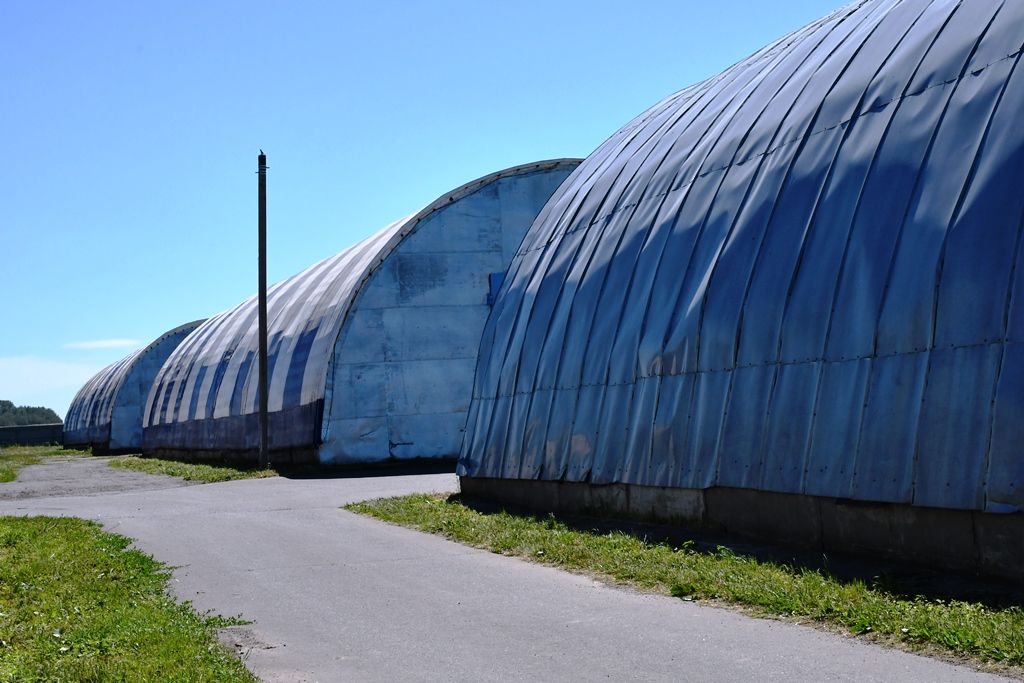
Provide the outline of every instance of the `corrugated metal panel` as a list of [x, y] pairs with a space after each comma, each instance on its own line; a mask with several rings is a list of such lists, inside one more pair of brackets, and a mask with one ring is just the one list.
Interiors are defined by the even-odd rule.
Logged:
[[175, 328], [162, 335], [147, 346], [106, 367], [86, 382], [73, 399], [64, 422], [64, 444], [69, 445], [81, 445], [98, 444], [104, 447], [110, 445], [113, 425], [115, 448], [141, 447], [141, 423], [142, 405], [159, 368], [167, 357], [182, 340], [204, 321], [198, 320]]
[[718, 485], [958, 508], [1004, 510], [1024, 507], [1024, 451], [1019, 352], [1021, 321], [1024, 134], [1018, 122], [1024, 109], [1024, 3], [995, 1], [863, 0], [798, 30], [714, 77], [670, 96], [618, 131], [584, 162], [543, 209], [509, 269], [484, 333], [469, 427], [460, 468], [462, 474], [702, 488]]
[[[492, 174], [448, 193], [410, 217], [399, 220], [352, 247], [270, 287], [268, 294], [270, 447], [275, 448], [304, 448], [321, 444], [329, 372], [340, 333], [370, 277], [388, 267], [401, 271], [392, 292], [403, 306], [451, 305], [467, 297], [484, 305], [487, 291], [432, 290], [414, 286], [418, 277], [429, 278], [431, 265], [444, 270], [452, 283], [458, 284], [463, 261], [482, 258], [482, 254], [467, 250], [467, 243], [454, 232], [445, 236], [443, 253], [416, 253], [417, 229], [454, 202], [471, 202], [474, 195], [506, 178], [545, 173], [566, 175], [580, 161], [562, 159], [523, 165]], [[145, 449], [197, 449], [236, 450], [256, 448], [258, 432], [252, 428], [257, 411], [257, 309], [255, 297], [208, 320], [179, 347], [162, 368], [147, 401], [144, 434]], [[357, 460], [364, 449], [388, 455], [388, 437], [375, 426], [389, 408], [367, 404], [372, 384], [384, 384], [388, 377], [375, 370], [372, 376], [353, 365], [338, 371], [357, 373], [341, 381], [349, 390], [341, 401], [360, 401], [360, 415], [345, 415], [345, 406], [336, 407], [335, 434], [347, 430], [366, 436], [365, 443], [345, 443], [353, 450], [344, 457]], [[517, 247], [499, 242], [494, 246], [499, 267], [507, 263]], [[527, 226], [552, 190], [551, 186], [524, 222]], [[355, 320], [353, 332], [357, 337], [371, 321]], [[406, 239], [412, 247], [390, 258]], [[469, 395], [471, 366], [466, 376], [465, 404]], [[461, 229], [482, 231], [483, 225], [468, 224]], [[473, 356], [478, 345], [475, 338], [468, 353]], [[523, 208], [511, 203], [506, 209], [511, 211]], [[343, 425], [342, 416], [355, 420]], [[410, 328], [416, 317], [409, 313]], [[429, 299], [443, 294], [446, 300]]]

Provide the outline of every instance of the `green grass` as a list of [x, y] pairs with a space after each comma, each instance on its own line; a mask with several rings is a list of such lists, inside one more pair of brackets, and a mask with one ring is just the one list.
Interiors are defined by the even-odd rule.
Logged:
[[972, 602], [901, 596], [859, 580], [842, 581], [818, 571], [768, 562], [738, 555], [720, 546], [716, 552], [700, 552], [689, 542], [677, 546], [651, 542], [617, 531], [577, 530], [555, 519], [499, 513], [482, 513], [439, 496], [417, 495], [351, 504], [346, 509], [503, 554], [532, 560], [577, 572], [598, 575], [622, 584], [687, 599], [705, 599], [745, 606], [752, 613], [816, 622], [915, 649], [938, 650], [984, 662], [996, 662], [1013, 666], [1024, 665], [1024, 612], [1019, 606], [995, 608]]
[[16, 480], [18, 471], [23, 467], [39, 463], [44, 457], [63, 456], [77, 456], [84, 455], [83, 451], [65, 449], [60, 446], [8, 446], [0, 448], [0, 484]]
[[110, 460], [110, 466], [133, 470], [153, 474], [160, 474], [206, 483], [277, 476], [278, 472], [273, 469], [259, 469], [255, 467], [204, 464], [152, 458], [144, 458], [133, 456], [125, 456]]
[[178, 604], [167, 594], [168, 570], [146, 554], [128, 548], [131, 539], [102, 531], [96, 523], [74, 518], [0, 517], [0, 681], [255, 681], [243, 664], [216, 641], [214, 629], [240, 621], [196, 613], [189, 604]]

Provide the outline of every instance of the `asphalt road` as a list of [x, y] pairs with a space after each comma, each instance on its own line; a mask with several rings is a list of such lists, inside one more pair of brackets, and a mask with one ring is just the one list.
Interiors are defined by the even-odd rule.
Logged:
[[[610, 587], [583, 577], [474, 549], [342, 511], [346, 502], [413, 492], [456, 490], [454, 475], [384, 476], [314, 480], [267, 479], [187, 486], [166, 476], [142, 480], [90, 458], [78, 463], [49, 463], [22, 470], [35, 487], [49, 478], [84, 481], [83, 496], [66, 486], [56, 488], [57, 495], [14, 496], [0, 484], [0, 514], [74, 515], [99, 520], [107, 529], [136, 538], [138, 547], [175, 567], [173, 585], [178, 596], [205, 610], [252, 619], [252, 626], [229, 628], [224, 636], [265, 681], [624, 681], [930, 681], [999, 680], [973, 670], [793, 624], [750, 618], [728, 610]], [[121, 476], [131, 490], [99, 493], [87, 485], [96, 478], [115, 482]]]

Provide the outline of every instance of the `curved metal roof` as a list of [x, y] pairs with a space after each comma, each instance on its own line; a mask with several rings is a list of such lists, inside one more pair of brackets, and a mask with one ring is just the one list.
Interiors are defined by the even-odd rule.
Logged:
[[[320, 426], [305, 407], [318, 406], [313, 412], [321, 412], [329, 363], [341, 326], [362, 286], [399, 243], [435, 212], [501, 178], [579, 164], [578, 160], [559, 159], [516, 166], [478, 179], [440, 197], [421, 211], [391, 224], [361, 242], [269, 288], [268, 311], [269, 411], [295, 416], [279, 424], [272, 421], [271, 446], [275, 448], [312, 445], [320, 439]], [[176, 350], [161, 369], [145, 409], [145, 447], [251, 448], [255, 435], [251, 429], [216, 431], [166, 427], [256, 414], [258, 410], [257, 301], [254, 296], [231, 309], [209, 319]]]
[[81, 445], [107, 441], [115, 403], [119, 392], [132, 369], [138, 361], [170, 337], [195, 330], [204, 320], [197, 320], [177, 327], [165, 333], [145, 347], [135, 351], [124, 358], [102, 369], [86, 382], [72, 400], [64, 421], [64, 443], [68, 445]]
[[712, 78], [670, 96], [619, 130], [583, 163], [543, 209], [514, 260], [485, 330], [460, 472], [473, 476], [630, 483], [693, 488], [729, 486], [944, 507], [1004, 510], [1024, 506], [1024, 313], [1020, 253], [1024, 166], [1024, 69], [1019, 66], [1024, 35], [1024, 3], [995, 1], [861, 0], [794, 32]]

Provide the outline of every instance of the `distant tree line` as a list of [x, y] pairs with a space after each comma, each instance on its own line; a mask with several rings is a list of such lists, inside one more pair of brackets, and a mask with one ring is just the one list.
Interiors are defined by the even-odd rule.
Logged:
[[50, 408], [31, 406], [16, 406], [12, 401], [0, 400], [0, 427], [39, 424], [49, 424], [62, 422], [58, 415]]

